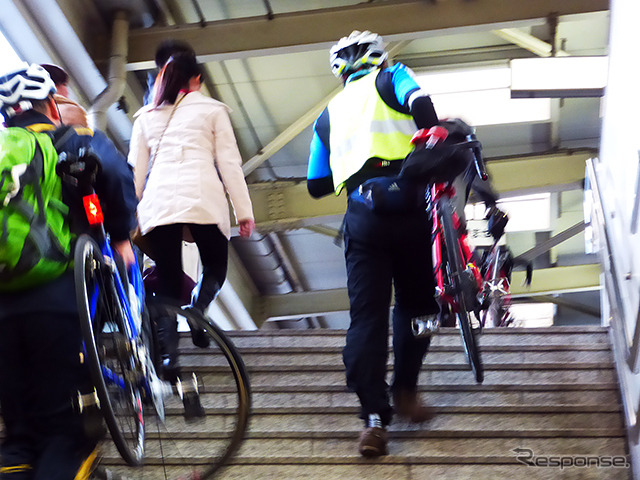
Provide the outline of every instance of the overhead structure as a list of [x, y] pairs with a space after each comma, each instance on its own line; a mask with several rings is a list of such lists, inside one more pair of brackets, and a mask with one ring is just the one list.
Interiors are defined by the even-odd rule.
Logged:
[[464, 1], [460, 0], [451, 0], [439, 2], [427, 2], [420, 0], [392, 0], [383, 2], [367, 2], [354, 5], [273, 15], [271, 19], [267, 16], [243, 18], [174, 27], [156, 27], [130, 32], [130, 44], [129, 69], [145, 69], [151, 67], [155, 46], [165, 38], [170, 37], [191, 43], [202, 62], [261, 55], [267, 55], [308, 50], [310, 46], [327, 46], [353, 29], [357, 25], [365, 25], [367, 29], [383, 35], [387, 41], [407, 40], [454, 31], [471, 30], [481, 27], [485, 29], [498, 29], [513, 25], [521, 27], [544, 23], [551, 11], [559, 16], [580, 14], [607, 10], [609, 6], [608, 0], [539, 0], [527, 2], [505, 2], [501, 0]]
[[[336, 40], [355, 29], [375, 31], [383, 36], [392, 62], [401, 61], [419, 74], [436, 75], [458, 70], [477, 71], [497, 66], [508, 72], [509, 60], [548, 57], [606, 56], [607, 52], [609, 0], [538, 0], [531, 2], [505, 2], [501, 0], [389, 0], [374, 2], [307, 0], [303, 2], [238, 0], [6, 0], [0, 20], [0, 30], [26, 61], [56, 63], [70, 72], [73, 97], [88, 109], [105, 89], [115, 93], [98, 109], [108, 133], [126, 154], [134, 112], [140, 108], [149, 77], [155, 72], [154, 56], [157, 45], [168, 38], [190, 42], [204, 66], [206, 91], [230, 106], [233, 126], [243, 158], [259, 234], [248, 241], [233, 239], [228, 280], [212, 311], [227, 328], [254, 328], [266, 319], [283, 318], [307, 327], [345, 327], [349, 317], [344, 305], [346, 284], [343, 249], [335, 244], [345, 209], [345, 195], [311, 199], [305, 181], [312, 122], [342, 87], [328, 67], [328, 49]], [[494, 186], [504, 200], [529, 194], [548, 193], [552, 222], [541, 230], [507, 233], [507, 241], [515, 255], [533, 255], [553, 244], [553, 258], [560, 266], [549, 270], [549, 284], [522, 295], [549, 294], [597, 287], [592, 264], [583, 247], [581, 195], [585, 161], [597, 154], [600, 136], [600, 106], [598, 98], [552, 98], [549, 115], [534, 119], [521, 116], [515, 124], [501, 118], [495, 103], [487, 103], [494, 121], [476, 124]], [[125, 26], [123, 17], [117, 18], [119, 31], [113, 30], [113, 12], [128, 6], [134, 10], [134, 19]], [[571, 272], [587, 279], [588, 285], [576, 285]], [[284, 280], [283, 286], [276, 295], [269, 288]], [[463, 99], [468, 88], [449, 94]], [[286, 310], [280, 303], [296, 307], [298, 297], [302, 306]], [[266, 322], [274, 328], [282, 322]]]

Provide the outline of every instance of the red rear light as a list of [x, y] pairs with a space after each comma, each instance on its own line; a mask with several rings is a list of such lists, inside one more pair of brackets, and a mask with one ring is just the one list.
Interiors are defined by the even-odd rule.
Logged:
[[96, 193], [83, 197], [83, 202], [87, 218], [90, 225], [95, 225], [103, 223], [104, 219], [100, 204]]

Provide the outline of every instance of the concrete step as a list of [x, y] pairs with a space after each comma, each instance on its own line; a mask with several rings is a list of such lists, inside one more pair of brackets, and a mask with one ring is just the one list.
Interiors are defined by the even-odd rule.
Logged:
[[[387, 457], [383, 460], [370, 461], [362, 460], [342, 464], [331, 458], [324, 461], [313, 463], [306, 461], [298, 463], [283, 459], [282, 463], [265, 464], [259, 459], [251, 463], [237, 465], [233, 464], [216, 475], [216, 480], [360, 480], [428, 480], [432, 479], [445, 480], [511, 480], [516, 479], [539, 480], [626, 480], [632, 478], [629, 469], [621, 468], [574, 467], [570, 468], [535, 468], [518, 463], [498, 464], [491, 463], [485, 464], [475, 461], [469, 464], [461, 464], [456, 459], [448, 463], [438, 461], [430, 464], [415, 464], [407, 461], [405, 457]], [[139, 480], [157, 480], [163, 478], [179, 478], [187, 473], [184, 467], [174, 467], [169, 465], [165, 468], [158, 466], [135, 470], [134, 477], [129, 470], [114, 468], [115, 472], [132, 475], [128, 478]]]
[[[521, 366], [514, 366], [508, 369], [501, 365], [488, 365], [485, 371], [484, 385], [503, 384], [513, 385], [518, 384], [540, 384], [549, 383], [582, 384], [615, 383], [617, 380], [614, 368], [607, 366], [588, 369], [582, 368], [568, 368], [552, 370], [540, 365], [535, 368], [529, 368]], [[344, 371], [338, 368], [312, 369], [305, 371], [266, 367], [259, 369], [250, 369], [251, 386], [303, 386], [309, 384], [318, 384], [328, 386], [345, 384]], [[436, 368], [424, 367], [419, 376], [419, 385], [476, 385], [475, 378], [465, 365], [456, 366], [443, 365]], [[231, 378], [224, 372], [216, 371], [216, 367], [201, 367], [194, 370], [205, 387], [230, 384]]]
[[[540, 455], [590, 454], [601, 452], [611, 456], [626, 455], [626, 450], [623, 439], [615, 437], [579, 438], [542, 438], [538, 437], [494, 438], [452, 438], [432, 437], [428, 438], [399, 436], [392, 433], [389, 447], [391, 456], [438, 457], [437, 460], [444, 460], [448, 457], [455, 457], [459, 459], [482, 458], [492, 457], [497, 458], [510, 458], [513, 462], [515, 455], [513, 448], [528, 448]], [[353, 439], [335, 438], [312, 438], [303, 439], [282, 439], [248, 438], [238, 453], [238, 463], [244, 458], [265, 457], [272, 456], [309, 458], [328, 457], [356, 460], [360, 457]]]
[[[482, 334], [478, 336], [480, 346], [518, 345], [564, 345], [587, 344], [609, 344], [608, 329], [601, 327], [552, 327], [539, 329], [525, 328], [503, 328], [485, 329]], [[344, 347], [345, 330], [314, 330], [249, 331], [229, 332], [229, 336], [237, 347], [241, 349], [255, 347], [283, 348], [292, 347]], [[461, 346], [461, 339], [458, 329], [444, 328], [433, 337], [432, 346]]]
[[[386, 463], [398, 462], [401, 457], [408, 458], [415, 464], [452, 463], [517, 463], [518, 449], [531, 449], [538, 455], [593, 455], [624, 456], [626, 452], [624, 439], [619, 437], [564, 438], [558, 437], [467, 438], [425, 437], [399, 436], [391, 432], [389, 457], [382, 460]], [[292, 463], [359, 463], [361, 459], [354, 440], [338, 437], [332, 438], [310, 435], [305, 438], [272, 438], [250, 437], [245, 440], [232, 464], [245, 464], [260, 461], [266, 464], [287, 462]], [[189, 440], [177, 439], [173, 445], [171, 440], [165, 441], [164, 449], [174, 449], [182, 453], [181, 458], [174, 458], [170, 463], [182, 463], [184, 459], [200, 463], [207, 459], [207, 448], [211, 446], [208, 439], [195, 438]], [[160, 449], [157, 443], [150, 442], [153, 446], [146, 449], [146, 465], [161, 464]], [[114, 446], [105, 452], [104, 461], [114, 465], [120, 463]]]
[[[612, 353], [608, 347], [600, 348], [589, 345], [590, 348], [569, 348], [544, 349], [537, 347], [512, 346], [509, 350], [506, 346], [492, 347], [481, 348], [482, 360], [487, 364], [508, 364], [523, 363], [534, 364], [539, 363], [550, 364], [554, 363], [575, 364], [612, 363], [613, 359]], [[263, 366], [280, 366], [284, 365], [301, 366], [342, 365], [342, 348], [330, 347], [323, 348], [249, 348], [240, 350], [244, 362], [248, 367]], [[466, 358], [462, 347], [441, 347], [432, 347], [425, 358], [425, 364], [429, 365], [438, 364], [466, 364]], [[183, 352], [183, 364], [190, 364], [225, 365], [226, 361], [219, 352], [212, 350], [191, 348]], [[389, 364], [393, 362], [393, 355], [390, 351]]]
[[[556, 407], [547, 410], [530, 406], [521, 410], [503, 407], [481, 408], [465, 408], [447, 407], [437, 408], [433, 419], [423, 424], [411, 424], [400, 419], [394, 421], [388, 430], [394, 432], [421, 432], [417, 435], [502, 437], [525, 436], [620, 436], [623, 428], [620, 412], [616, 409], [590, 408], [582, 412], [572, 406]], [[270, 437], [303, 437], [311, 432], [315, 435], [323, 433], [335, 436], [342, 434], [346, 438], [357, 438], [363, 423], [357, 416], [358, 410], [352, 407], [338, 408], [301, 408], [296, 410], [284, 409], [260, 409], [252, 413], [250, 435], [266, 435]], [[180, 410], [169, 409], [162, 429], [173, 437], [181, 436], [187, 438], [206, 437], [219, 438], [227, 434], [230, 423], [234, 421], [233, 410], [209, 410], [207, 416], [200, 422], [184, 423]], [[147, 438], [153, 438], [155, 434], [151, 429]]]
[[[620, 398], [616, 387], [608, 390], [590, 391], [586, 396], [584, 390], [546, 391], [431, 391], [422, 390], [421, 397], [425, 404], [435, 407], [450, 407], [459, 406], [488, 408], [498, 406], [542, 405], [548, 406], [569, 405], [610, 405], [619, 406]], [[301, 405], [315, 406], [342, 407], [354, 407], [359, 405], [356, 394], [349, 392], [303, 392], [288, 391], [280, 392], [264, 391], [253, 391], [253, 409], [277, 407], [295, 407]], [[203, 400], [207, 405], [220, 401], [219, 396], [224, 394], [203, 396]]]
[[[619, 405], [620, 401], [617, 384], [593, 384], [499, 385], [444, 385], [420, 386], [419, 390], [424, 403], [433, 406], [507, 406], [530, 405]], [[300, 405], [332, 407], [358, 406], [357, 396], [342, 386], [308, 385], [304, 386], [282, 387], [254, 386], [252, 399], [254, 408], [282, 407], [296, 407]], [[201, 398], [204, 405], [213, 408], [226, 407], [235, 405], [235, 396], [231, 387], [217, 386], [219, 387], [206, 387], [201, 390]]]
[[[467, 365], [458, 330], [446, 328], [435, 337], [420, 375], [419, 390], [424, 402], [433, 407], [435, 418], [419, 426], [396, 420], [390, 427], [390, 455], [373, 461], [361, 458], [357, 451], [357, 439], [362, 428], [356, 394], [346, 391], [341, 354], [346, 331], [331, 330], [228, 332], [244, 359], [250, 373], [253, 395], [253, 410], [248, 436], [230, 465], [215, 477], [222, 480], [251, 479], [359, 480], [363, 478], [385, 480], [460, 479], [499, 480], [517, 478], [536, 480], [629, 479], [629, 468], [535, 467], [524, 466], [522, 455], [533, 455], [540, 466], [553, 459], [574, 462], [589, 456], [592, 462], [607, 461], [625, 462], [627, 450], [617, 382], [607, 330], [599, 327], [546, 329], [487, 329], [479, 339], [486, 369], [485, 383], [477, 385]], [[147, 429], [147, 465], [133, 471], [124, 466], [113, 448], [106, 450], [105, 463], [126, 472], [131, 478], [152, 480], [186, 474], [185, 464], [202, 462], [221, 444], [233, 420], [234, 392], [223, 358], [212, 349], [194, 349], [187, 334], [182, 340], [182, 365], [196, 372], [202, 383], [201, 398], [209, 416], [203, 424], [184, 424], [179, 405], [168, 406], [167, 431]], [[159, 439], [165, 459], [163, 464]]]

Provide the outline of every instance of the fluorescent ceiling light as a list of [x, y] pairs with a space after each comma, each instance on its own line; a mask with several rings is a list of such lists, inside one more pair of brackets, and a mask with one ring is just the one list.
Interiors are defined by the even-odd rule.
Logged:
[[[550, 230], [551, 218], [550, 193], [540, 193], [531, 195], [521, 196], [504, 199], [498, 201], [498, 207], [509, 215], [509, 221], [505, 229], [507, 233], [511, 232], [534, 231], [545, 231]], [[481, 233], [487, 229], [487, 223], [484, 219], [486, 212], [486, 208], [483, 203], [467, 204], [465, 208], [465, 213], [468, 223], [472, 225], [474, 231], [477, 230], [472, 237], [482, 236]]]
[[511, 73], [508, 65], [505, 64], [479, 68], [468, 69], [470, 68], [448, 70], [433, 72], [425, 72], [416, 75], [416, 80], [430, 95], [465, 92], [488, 90], [503, 88], [509, 88], [511, 84]]
[[433, 95], [431, 97], [439, 118], [460, 118], [466, 121], [469, 125], [476, 126], [506, 124], [528, 122], [541, 122], [550, 120], [550, 99], [512, 99], [508, 88], [500, 89]]
[[509, 221], [505, 229], [506, 232], [532, 231], [539, 231], [550, 230], [551, 226], [551, 214], [550, 193], [542, 193], [531, 195], [514, 197], [498, 201], [499, 208], [504, 211], [509, 215]]
[[510, 68], [505, 65], [480, 68], [462, 69], [434, 72], [425, 72], [416, 75], [416, 80], [423, 89], [430, 94], [439, 118], [460, 118], [473, 126], [491, 125], [526, 122], [541, 122], [550, 120], [550, 101], [546, 99], [512, 99], [509, 90], [511, 78]]
[[511, 98], [536, 98], [597, 97], [603, 95], [608, 76], [608, 56], [592, 56], [590, 57], [556, 57], [517, 59], [511, 60]]

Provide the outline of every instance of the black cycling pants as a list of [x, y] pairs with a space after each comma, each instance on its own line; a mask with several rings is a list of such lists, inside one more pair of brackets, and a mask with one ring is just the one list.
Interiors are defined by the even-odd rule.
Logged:
[[5, 437], [2, 443], [0, 478], [8, 480], [69, 480], [75, 478], [79, 468], [98, 443], [85, 435], [81, 417], [73, 405], [80, 389], [85, 393], [91, 383], [86, 365], [81, 363], [82, 340], [79, 320], [77, 314], [43, 313], [39, 314], [24, 314], [0, 318], [0, 405], [5, 428]]
[[395, 304], [393, 312], [393, 331], [394, 373], [391, 390], [415, 391], [422, 362], [429, 345], [429, 339], [416, 339], [411, 332], [411, 319], [417, 316], [438, 312], [439, 308], [434, 297], [434, 282], [431, 243], [431, 223], [426, 211], [388, 215], [375, 214], [361, 203], [350, 198], [345, 219], [345, 252], [351, 320], [343, 353], [348, 387], [357, 393], [361, 404], [361, 418], [366, 419], [370, 413], [380, 414], [383, 424], [390, 424], [392, 413], [389, 403], [386, 379], [388, 353], [389, 311], [393, 285], [395, 293]]

